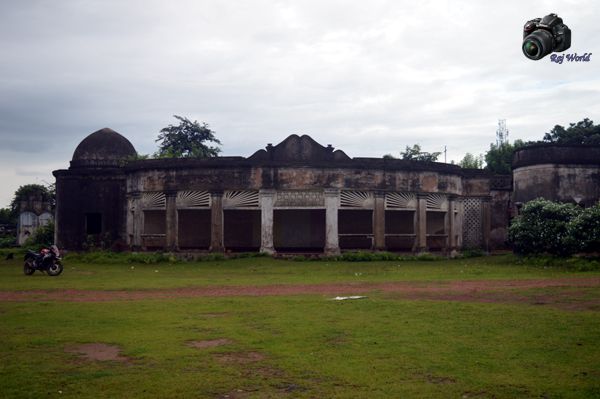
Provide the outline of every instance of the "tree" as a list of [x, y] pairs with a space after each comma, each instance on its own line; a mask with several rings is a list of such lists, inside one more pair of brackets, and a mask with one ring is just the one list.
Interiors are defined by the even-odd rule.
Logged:
[[206, 158], [219, 156], [220, 148], [206, 145], [205, 142], [213, 142], [220, 145], [221, 143], [214, 135], [214, 130], [213, 132], [205, 122], [201, 124], [197, 121], [192, 122], [187, 118], [176, 115], [173, 116], [181, 122], [177, 125], [169, 125], [161, 130], [156, 142], [160, 142], [159, 149], [155, 154], [155, 157], [162, 158]]
[[495, 143], [491, 143], [489, 151], [485, 155], [485, 159], [486, 165], [485, 169], [493, 173], [500, 174], [510, 174], [512, 171], [512, 160], [514, 152], [518, 149], [526, 145], [526, 143], [521, 140], [516, 140], [513, 144], [507, 142]]
[[11, 208], [1, 208], [0, 211], [0, 225], [4, 225], [15, 224], [16, 222], [12, 213]]
[[543, 140], [544, 142], [560, 144], [600, 144], [600, 125], [594, 125], [593, 121], [588, 118], [584, 118], [583, 120], [576, 123], [570, 123], [570, 126], [566, 129], [560, 125], [555, 125], [551, 131], [545, 134]]
[[385, 154], [384, 156], [383, 154], [383, 159], [397, 159], [391, 154]]
[[411, 147], [407, 146], [406, 147], [405, 151], [400, 153], [400, 154], [404, 160], [424, 161], [429, 162], [433, 162], [437, 161], [438, 157], [440, 156], [441, 152], [436, 152], [430, 153], [421, 151], [421, 147], [419, 144], [415, 144]]
[[20, 202], [25, 201], [32, 196], [39, 196], [42, 201], [46, 202], [50, 202], [51, 205], [54, 206], [55, 198], [55, 191], [54, 184], [49, 185], [48, 187], [38, 184], [28, 184], [19, 187], [16, 191], [13, 198], [10, 207], [13, 217], [17, 217], [18, 215]]
[[481, 154], [477, 157], [470, 153], [466, 153], [462, 160], [459, 162], [459, 166], [463, 168], [479, 169], [483, 169], [483, 155]]

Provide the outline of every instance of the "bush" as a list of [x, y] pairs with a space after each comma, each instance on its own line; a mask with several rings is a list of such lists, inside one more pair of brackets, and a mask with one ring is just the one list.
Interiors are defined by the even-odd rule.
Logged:
[[572, 204], [557, 203], [542, 199], [537, 199], [526, 203], [523, 207], [520, 215], [514, 219], [509, 229], [509, 240], [513, 247], [514, 252], [521, 255], [540, 254], [544, 253], [561, 256], [567, 256], [579, 252], [591, 252], [598, 251], [600, 247], [600, 205], [585, 209], [579, 207]]
[[593, 207], [587, 208], [574, 218], [572, 220], [568, 227], [569, 234], [571, 241], [570, 245], [583, 252], [600, 252], [600, 204], [598, 204]]
[[16, 237], [8, 235], [6, 236], [1, 236], [0, 239], [0, 248], [8, 248], [12, 247], [16, 245]]
[[46, 225], [38, 228], [23, 244], [23, 246], [35, 248], [40, 247], [48, 247], [54, 244], [54, 221], [49, 221]]

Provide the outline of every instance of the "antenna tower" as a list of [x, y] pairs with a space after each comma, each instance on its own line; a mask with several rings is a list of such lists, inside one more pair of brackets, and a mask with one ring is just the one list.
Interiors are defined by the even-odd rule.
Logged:
[[498, 122], [498, 126], [496, 134], [496, 144], [499, 146], [503, 145], [508, 143], [509, 132], [506, 126], [506, 120], [504, 119], [499, 119]]

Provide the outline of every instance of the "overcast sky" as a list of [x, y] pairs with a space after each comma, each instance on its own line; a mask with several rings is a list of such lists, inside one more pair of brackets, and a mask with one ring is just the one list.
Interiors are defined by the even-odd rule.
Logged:
[[[600, 123], [600, 1], [535, 1], [505, 0], [501, 2], [466, 1], [325, 1], [110, 1], [106, 0], [46, 1], [0, 1], [0, 179], [4, 183], [0, 192], [0, 206], [8, 205], [16, 189], [22, 184], [54, 182], [51, 170], [67, 168], [76, 145], [90, 133], [107, 126], [126, 136], [141, 154], [155, 152], [157, 131], [174, 121], [173, 113], [208, 123], [223, 143], [223, 155], [248, 155], [270, 143], [276, 144], [292, 133], [309, 134], [321, 144], [332, 144], [352, 157], [397, 154], [407, 146], [419, 142], [426, 151], [442, 151], [446, 144], [449, 160], [459, 160], [467, 152], [481, 154], [493, 143], [498, 119], [506, 119], [511, 139], [539, 139], [556, 124], [564, 125], [588, 117]], [[522, 28], [526, 20], [556, 12], [572, 30], [572, 47], [566, 53], [594, 53], [589, 63], [551, 63], [549, 57], [536, 62], [526, 59], [521, 52]]]

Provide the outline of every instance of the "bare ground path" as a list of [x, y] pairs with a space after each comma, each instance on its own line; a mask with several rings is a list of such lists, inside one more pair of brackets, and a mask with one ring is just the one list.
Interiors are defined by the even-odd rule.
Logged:
[[[9, 291], [0, 291], [0, 301], [51, 301], [84, 302], [129, 301], [151, 299], [162, 299], [241, 296], [276, 296], [314, 294], [329, 296], [363, 294], [376, 291], [389, 294], [393, 297], [411, 299], [448, 300], [479, 302], [515, 302], [542, 305], [547, 304], [575, 310], [600, 310], [600, 295], [586, 296], [590, 289], [600, 288], [600, 277], [593, 276], [585, 278], [563, 278], [504, 280], [484, 280], [420, 282], [352, 283], [336, 283], [305, 285], [300, 284], [253, 286], [232, 286], [190, 287], [170, 289], [124, 290], [82, 290], [72, 289]], [[523, 290], [554, 289], [552, 292], [539, 291], [534, 294], [524, 294]]]

